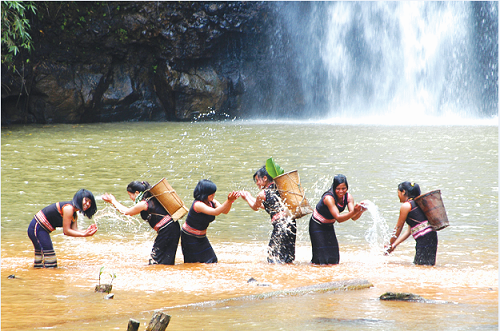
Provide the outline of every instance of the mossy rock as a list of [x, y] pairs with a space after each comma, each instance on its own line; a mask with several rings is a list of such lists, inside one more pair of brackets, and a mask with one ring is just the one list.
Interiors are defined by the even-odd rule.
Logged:
[[112, 289], [112, 285], [110, 284], [100, 284], [95, 286], [95, 292], [108, 293], [108, 294], [110, 293]]
[[418, 295], [410, 293], [404, 293], [386, 292], [380, 296], [380, 300], [387, 300], [404, 301], [421, 302], [426, 300], [422, 297]]

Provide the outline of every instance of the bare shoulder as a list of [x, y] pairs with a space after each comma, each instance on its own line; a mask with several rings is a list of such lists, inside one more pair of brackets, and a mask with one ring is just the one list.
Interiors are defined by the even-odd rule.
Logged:
[[405, 211], [409, 212], [411, 209], [411, 203], [407, 201], [402, 204], [400, 209], [401, 211]]
[[261, 190], [257, 195], [256, 197], [261, 200], [265, 200], [266, 194], [264, 190]]
[[72, 215], [75, 211], [76, 209], [71, 204], [67, 204], [62, 207], [63, 213], [66, 213]]

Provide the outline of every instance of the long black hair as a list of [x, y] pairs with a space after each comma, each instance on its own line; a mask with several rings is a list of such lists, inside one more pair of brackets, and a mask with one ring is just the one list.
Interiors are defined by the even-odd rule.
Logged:
[[[127, 192], [133, 193], [137, 192], [141, 192], [141, 193], [148, 190], [152, 187], [147, 181], [133, 181], [127, 185]], [[146, 198], [152, 194], [150, 192], [146, 192], [148, 193], [144, 194], [143, 198]]]
[[205, 201], [208, 197], [208, 196], [213, 194], [216, 192], [217, 188], [215, 184], [211, 181], [206, 179], [201, 179], [198, 183], [194, 190], [193, 195], [194, 199], [200, 201]]
[[334, 176], [334, 177], [331, 189], [331, 193], [332, 192], [336, 203], [338, 203], [338, 198], [335, 192], [336, 188], [341, 184], [345, 184], [347, 189], [348, 189], [348, 184], [346, 176], [342, 174], [338, 174]]
[[398, 186], [398, 190], [402, 192], [405, 191], [408, 198], [413, 199], [417, 197], [421, 194], [421, 191], [419, 185], [413, 182], [406, 181], [401, 183]]
[[127, 185], [127, 191], [131, 193], [135, 193], [136, 191], [141, 192], [143, 192], [151, 188], [151, 185], [146, 181], [133, 181]]
[[[72, 205], [85, 215], [87, 218], [91, 219], [93, 215], [97, 212], [97, 208], [94, 196], [91, 192], [85, 189], [81, 189], [77, 192], [76, 192], [72, 200]], [[83, 198], [87, 198], [91, 200], [91, 205], [88, 209], [84, 211], [83, 208]]]

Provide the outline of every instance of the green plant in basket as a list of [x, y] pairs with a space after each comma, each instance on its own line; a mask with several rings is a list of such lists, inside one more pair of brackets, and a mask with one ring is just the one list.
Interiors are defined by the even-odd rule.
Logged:
[[283, 168], [281, 168], [278, 164], [274, 162], [273, 158], [272, 157], [266, 160], [266, 170], [268, 173], [273, 179], [278, 176], [283, 174], [284, 172]]

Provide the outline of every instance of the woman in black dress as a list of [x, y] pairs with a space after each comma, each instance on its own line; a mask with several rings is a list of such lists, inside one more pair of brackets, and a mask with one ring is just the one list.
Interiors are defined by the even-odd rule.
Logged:
[[[436, 260], [438, 241], [437, 233], [430, 225], [424, 213], [414, 200], [417, 197], [421, 194], [420, 188], [418, 184], [406, 181], [398, 184], [398, 196], [402, 205], [400, 209], [400, 214], [397, 223], [390, 241], [390, 246], [387, 250], [388, 253], [392, 252], [398, 245], [412, 235], [416, 241], [416, 252], [413, 263], [417, 265], [428, 265], [432, 266], [436, 264]], [[401, 233], [406, 221], [408, 225], [407, 229], [402, 235]]]
[[222, 204], [215, 199], [216, 185], [209, 180], [204, 179], [199, 181], [193, 193], [194, 201], [190, 209], [185, 222], [182, 227], [181, 238], [181, 245], [185, 263], [217, 263], [218, 259], [206, 235], [207, 229], [210, 223], [214, 221], [216, 216], [222, 213], [226, 214], [229, 212], [233, 202], [239, 197], [238, 193], [234, 191], [228, 194], [227, 200]]
[[151, 186], [147, 181], [133, 181], [127, 187], [127, 192], [131, 200], [135, 201], [135, 205], [129, 208], [124, 206], [116, 200], [116, 198], [111, 194], [106, 193], [101, 196], [103, 200], [110, 203], [120, 212], [125, 215], [135, 215], [140, 214], [142, 219], [148, 222], [149, 224], [157, 233], [151, 254], [150, 264], [154, 264], [175, 265], [175, 258], [180, 236], [180, 227], [178, 222], [172, 219], [167, 211], [149, 190]]
[[[311, 262], [314, 264], [338, 264], [340, 260], [339, 253], [339, 247], [334, 228], [334, 222], [342, 223], [350, 219], [356, 221], [366, 209], [359, 204], [354, 205], [354, 198], [347, 192], [348, 188], [348, 182], [344, 175], [339, 174], [334, 177], [333, 183], [331, 189], [324, 193], [316, 206], [309, 223], [309, 230], [312, 246], [312, 258]], [[347, 213], [341, 214], [346, 208], [349, 209]]]
[[295, 220], [291, 218], [290, 213], [281, 200], [279, 192], [272, 178], [267, 172], [266, 168], [264, 166], [255, 173], [253, 177], [256, 184], [261, 190], [254, 199], [248, 191], [240, 191], [242, 197], [249, 205], [252, 209], [256, 211], [262, 208], [270, 215], [273, 228], [268, 247], [268, 254], [267, 261], [270, 263], [292, 263], [295, 259], [295, 251], [296, 235], [297, 229]]

